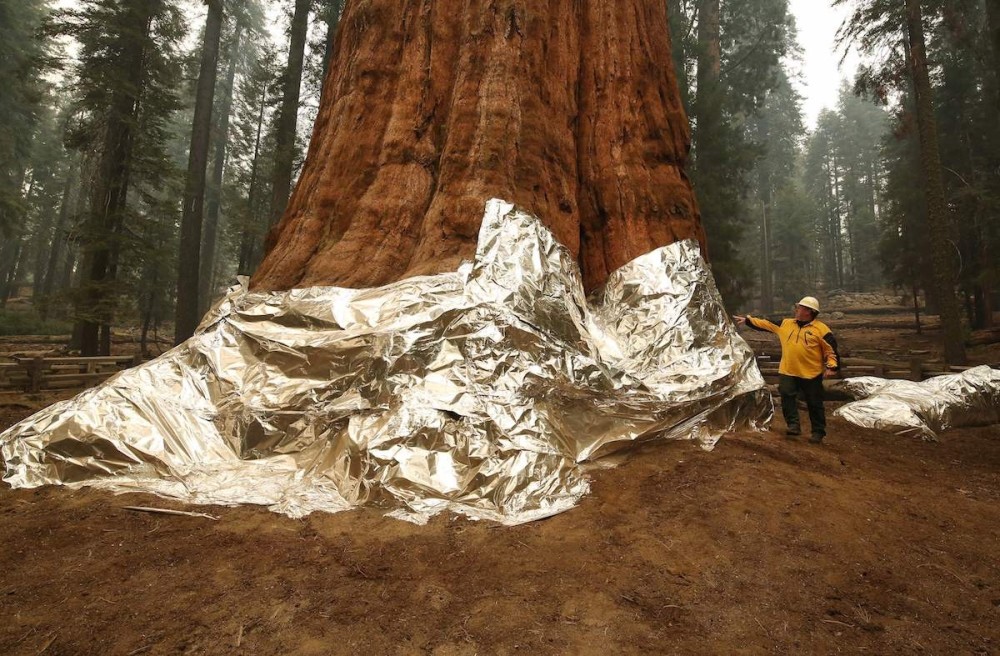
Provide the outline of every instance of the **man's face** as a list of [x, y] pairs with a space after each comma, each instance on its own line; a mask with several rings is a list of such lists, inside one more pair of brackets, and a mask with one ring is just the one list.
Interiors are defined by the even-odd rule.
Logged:
[[812, 320], [812, 310], [801, 305], [795, 305], [795, 320], [800, 321], [807, 322]]

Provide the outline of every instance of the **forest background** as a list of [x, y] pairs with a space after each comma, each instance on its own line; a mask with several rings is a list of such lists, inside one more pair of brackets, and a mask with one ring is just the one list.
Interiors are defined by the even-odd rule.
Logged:
[[[137, 325], [143, 353], [155, 335], [182, 341], [208, 307], [238, 276], [251, 274], [263, 255], [264, 236], [283, 211], [310, 137], [344, 0], [0, 0], [0, 333], [70, 334], [83, 355], [108, 354], [114, 328]], [[839, 83], [838, 102], [807, 125], [797, 79], [802, 54], [788, 0], [667, 0], [676, 71], [692, 129], [691, 177], [700, 203], [716, 280], [731, 309], [784, 310], [803, 294], [892, 288], [933, 311], [953, 307], [964, 331], [993, 325], [1000, 266], [1000, 0], [832, 0], [848, 17], [840, 31], [842, 53], [851, 46], [862, 56], [854, 81]], [[936, 128], [935, 157], [928, 157], [927, 125]], [[916, 43], [926, 43], [926, 62], [913, 61]]]

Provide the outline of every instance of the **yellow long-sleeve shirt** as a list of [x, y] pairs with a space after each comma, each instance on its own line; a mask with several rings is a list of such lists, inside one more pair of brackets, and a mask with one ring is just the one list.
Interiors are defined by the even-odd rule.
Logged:
[[836, 341], [829, 327], [817, 320], [801, 325], [795, 319], [784, 319], [779, 326], [767, 320], [746, 316], [746, 324], [755, 329], [775, 333], [779, 337], [782, 348], [782, 356], [778, 373], [803, 378], [815, 378], [823, 373], [824, 367], [835, 370], [839, 369], [839, 360], [836, 348]]

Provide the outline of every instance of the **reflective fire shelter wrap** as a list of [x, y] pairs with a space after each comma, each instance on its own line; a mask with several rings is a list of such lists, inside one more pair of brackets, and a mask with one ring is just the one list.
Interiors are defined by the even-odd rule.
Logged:
[[978, 366], [961, 373], [937, 376], [921, 382], [902, 380], [889, 380], [877, 377], [860, 377], [844, 380], [838, 386], [858, 400], [847, 404], [836, 410], [835, 414], [856, 425], [906, 435], [918, 436], [928, 440], [935, 440], [938, 433], [953, 427], [984, 426], [1000, 422], [1000, 372], [987, 366]]
[[7, 482], [18, 488], [49, 484], [88, 485], [119, 491], [143, 491], [197, 503], [262, 504], [292, 516], [371, 505], [418, 523], [445, 509], [513, 525], [569, 509], [589, 490], [583, 463], [648, 440], [683, 439], [711, 448], [723, 432], [736, 428], [758, 428], [771, 419], [772, 403], [752, 354], [727, 317], [711, 275], [695, 242], [680, 242], [646, 254], [613, 273], [604, 287], [586, 300], [577, 263], [536, 218], [500, 200], [488, 203], [475, 260], [452, 273], [406, 279], [377, 289], [311, 288], [261, 294], [236, 285], [207, 315], [193, 338], [161, 356], [29, 418], [0, 435]]

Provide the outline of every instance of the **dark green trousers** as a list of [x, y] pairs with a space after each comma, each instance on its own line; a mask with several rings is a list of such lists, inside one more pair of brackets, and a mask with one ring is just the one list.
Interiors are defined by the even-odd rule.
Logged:
[[782, 413], [789, 429], [800, 430], [799, 413], [797, 403], [798, 397], [801, 393], [807, 403], [811, 427], [812, 435], [821, 437], [826, 435], [825, 422], [823, 375], [810, 379], [796, 377], [781, 374], [779, 380], [779, 390], [781, 397]]

